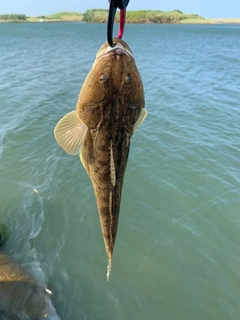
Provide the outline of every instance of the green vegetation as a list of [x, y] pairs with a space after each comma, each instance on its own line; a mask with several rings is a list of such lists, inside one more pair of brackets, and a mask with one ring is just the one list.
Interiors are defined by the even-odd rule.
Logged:
[[82, 14], [77, 12], [58, 12], [58, 13], [47, 16], [50, 17], [59, 17], [72, 16], [76, 16], [80, 17], [78, 16], [82, 17]]
[[153, 11], [149, 13], [147, 17], [148, 21], [148, 22], [155, 23], [184, 23], [184, 20], [190, 19], [194, 22], [195, 20], [199, 21], [200, 20], [204, 21], [205, 19], [202, 17], [196, 14], [185, 14], [183, 13], [179, 10], [173, 10], [175, 11], [163, 12], [155, 12]]
[[[83, 15], [83, 21], [90, 23], [95, 23], [97, 22], [102, 23], [106, 23], [108, 20], [108, 10], [104, 9], [94, 9], [90, 10], [87, 10]], [[116, 17], [118, 15], [119, 15], [117, 11]]]
[[[126, 20], [127, 23], [162, 23], [166, 24], [171, 23], [191, 24], [216, 23], [240, 23], [240, 19], [206, 19], [196, 14], [186, 14], [181, 11], [177, 9], [175, 10], [166, 12], [159, 10], [149, 10], [127, 11], [127, 15]], [[59, 12], [51, 15], [47, 15], [28, 17], [23, 14], [6, 14], [0, 15], [0, 22], [69, 22], [79, 22], [83, 21], [89, 23], [107, 23], [108, 17], [108, 10], [104, 9], [94, 9], [88, 10], [83, 14], [76, 12]], [[116, 14], [115, 21], [118, 24], [120, 19], [119, 9]]]
[[83, 19], [83, 15], [77, 12], [60, 12], [50, 15], [41, 16], [33, 17], [28, 17], [27, 21], [30, 22], [40, 22], [38, 21], [45, 22], [65, 22], [78, 21], [82, 21]]
[[0, 21], [7, 22], [17, 22], [26, 21], [26, 15], [22, 14], [2, 14], [4, 15], [0, 15]]
[[[143, 23], [150, 22], [148, 20], [149, 15], [154, 14], [152, 13], [156, 11], [146, 10], [140, 10], [136, 11], [131, 11], [127, 12], [127, 17], [126, 17], [128, 22], [131, 23]], [[155, 12], [157, 13], [161, 13], [163, 12], [159, 10]]]
[[83, 19], [83, 15], [77, 12], [61, 12], [51, 15], [47, 15], [28, 17], [23, 14], [4, 14], [0, 15], [0, 22], [43, 22], [62, 21], [82, 21]]
[[[202, 17], [196, 14], [184, 14], [179, 10], [175, 10], [166, 12], [159, 10], [140, 10], [136, 11], [127, 11], [127, 15], [126, 19], [128, 23], [186, 23], [187, 21], [191, 21], [191, 23], [197, 22], [198, 23], [204, 23], [206, 20]], [[83, 15], [83, 20], [89, 23], [106, 23], [108, 19], [108, 10], [102, 9], [94, 9], [92, 10], [87, 10]], [[119, 12], [117, 12], [115, 22], [119, 22]]]
[[63, 20], [70, 20], [74, 19], [79, 20], [79, 16], [82, 21], [83, 16], [82, 14], [75, 12], [58, 12], [58, 13], [46, 16], [46, 19], [54, 20], [58, 19]]

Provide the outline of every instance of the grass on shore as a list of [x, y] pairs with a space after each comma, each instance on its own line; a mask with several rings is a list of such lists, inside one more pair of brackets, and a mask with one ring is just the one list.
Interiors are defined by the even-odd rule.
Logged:
[[[126, 21], [129, 23], [190, 23], [186, 21], [191, 19], [191, 23], [200, 23], [204, 23], [206, 19], [196, 14], [185, 14], [179, 10], [175, 10], [166, 12], [159, 10], [139, 10], [137, 11], [127, 11]], [[91, 23], [106, 23], [108, 19], [108, 10], [102, 9], [95, 9], [91, 10], [87, 10], [83, 15], [84, 17], [84, 21]], [[115, 22], [119, 22], [120, 16], [118, 11], [115, 18]]]
[[[224, 19], [225, 18], [213, 19], [206, 19], [196, 14], [185, 14], [179, 10], [175, 10], [166, 12], [159, 10], [139, 10], [137, 11], [127, 11], [127, 15], [126, 20], [127, 23], [164, 23], [187, 24], [211, 24], [234, 23], [240, 23], [240, 18]], [[0, 22], [82, 22], [82, 21], [90, 23], [106, 23], [108, 19], [108, 10], [104, 9], [94, 9], [88, 10], [83, 14], [76, 12], [60, 12], [50, 15], [29, 17], [23, 14], [8, 14], [0, 15]], [[120, 16], [118, 10], [114, 21], [119, 24]]]
[[58, 13], [50, 15], [42, 16], [31, 17], [27, 17], [27, 21], [30, 22], [49, 22], [60, 21], [64, 22], [71, 21], [80, 21], [80, 23], [83, 19], [83, 15], [77, 12], [58, 12]]
[[0, 22], [26, 22], [26, 17], [27, 19], [26, 15], [22, 14], [0, 14]]
[[29, 17], [23, 14], [10, 14], [0, 15], [0, 22], [46, 22], [63, 21], [61, 22], [70, 21], [82, 21], [83, 19], [83, 14], [81, 14], [77, 12], [60, 12], [55, 14], [43, 16], [35, 16]]

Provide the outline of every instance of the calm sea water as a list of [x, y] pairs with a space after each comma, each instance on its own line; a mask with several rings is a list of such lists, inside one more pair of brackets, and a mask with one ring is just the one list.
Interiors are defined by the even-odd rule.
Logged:
[[110, 281], [106, 281], [107, 260], [103, 243], [95, 199], [90, 181], [78, 158], [65, 154], [56, 143], [53, 134], [54, 127], [62, 116], [74, 109], [81, 86], [93, 62], [97, 51], [106, 38], [106, 25], [90, 25], [78, 23], [44, 24], [0, 24], [0, 228], [8, 234], [6, 249], [19, 264], [31, 272], [53, 292], [52, 301], [61, 320], [144, 320], [148, 319], [177, 320], [239, 320], [240, 308], [240, 74], [240, 25], [126, 25], [124, 39], [133, 51], [144, 85], [148, 117], [133, 138], [124, 184], [118, 233], [113, 259], [113, 266]]

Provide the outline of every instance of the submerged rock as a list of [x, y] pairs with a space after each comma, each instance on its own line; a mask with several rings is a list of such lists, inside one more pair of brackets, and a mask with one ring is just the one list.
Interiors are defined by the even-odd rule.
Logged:
[[0, 251], [0, 320], [42, 320], [50, 319], [49, 315], [54, 313], [54, 317], [51, 317], [51, 319], [58, 319], [54, 309], [51, 303], [50, 296], [51, 292], [39, 283], [31, 276], [26, 273], [15, 263], [11, 259], [6, 253]]

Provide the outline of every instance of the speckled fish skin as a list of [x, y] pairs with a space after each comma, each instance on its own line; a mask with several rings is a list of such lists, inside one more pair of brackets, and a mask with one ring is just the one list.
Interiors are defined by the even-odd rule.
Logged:
[[[91, 70], [85, 80], [80, 92], [76, 108], [76, 114], [78, 118], [86, 127], [85, 133], [80, 145], [80, 156], [84, 166], [91, 179], [96, 198], [100, 220], [102, 232], [108, 257], [108, 269], [107, 278], [109, 278], [111, 267], [113, 250], [117, 232], [121, 198], [124, 175], [127, 163], [130, 145], [130, 140], [134, 132], [146, 116], [146, 111], [140, 116], [144, 107], [144, 92], [142, 82], [131, 51], [127, 44], [123, 41], [118, 39], [113, 39], [116, 44], [114, 48], [109, 47], [107, 43], [102, 46], [96, 56], [96, 59]], [[55, 136], [59, 144], [64, 148], [58, 136], [58, 129], [55, 129]], [[65, 147], [66, 152], [74, 154], [74, 152], [68, 152]]]

